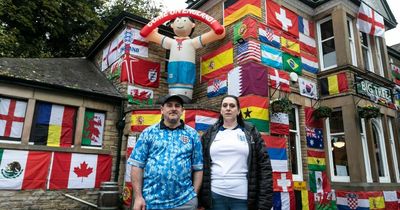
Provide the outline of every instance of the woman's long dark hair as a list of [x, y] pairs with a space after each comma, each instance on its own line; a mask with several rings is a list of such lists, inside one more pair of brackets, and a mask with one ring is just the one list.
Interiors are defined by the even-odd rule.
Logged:
[[[244, 125], [244, 121], [243, 116], [240, 110], [240, 103], [238, 97], [233, 95], [227, 95], [223, 97], [220, 103], [220, 107], [222, 107], [222, 103], [225, 98], [233, 98], [236, 102], [236, 104], [240, 113], [239, 114], [237, 117], [237, 121], [239, 125], [243, 127]], [[223, 118], [221, 114], [221, 112], [218, 120], [218, 124], [220, 125], [223, 125]]]

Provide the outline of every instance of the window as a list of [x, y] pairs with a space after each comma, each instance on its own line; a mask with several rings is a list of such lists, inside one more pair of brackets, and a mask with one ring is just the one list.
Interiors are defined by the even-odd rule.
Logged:
[[296, 181], [303, 181], [302, 161], [301, 150], [300, 134], [299, 123], [299, 118], [298, 107], [294, 106], [291, 111], [289, 115], [289, 146], [290, 158], [291, 168], [293, 176], [293, 180]]
[[394, 126], [393, 125], [394, 119], [390, 117], [387, 120], [389, 132], [389, 141], [392, 153], [392, 157], [395, 171], [396, 181], [399, 182], [400, 182], [400, 176], [399, 167], [397, 159], [397, 153], [394, 136], [393, 130]]
[[0, 142], [7, 143], [20, 143], [21, 141], [22, 133], [24, 124], [27, 105], [26, 101], [14, 99], [10, 98], [0, 97]]
[[331, 177], [332, 181], [343, 182], [350, 182], [348, 163], [346, 148], [346, 142], [343, 123], [343, 118], [341, 109], [335, 109], [332, 113], [331, 117], [326, 120], [326, 125], [328, 145], [328, 149], [329, 165], [331, 173]]
[[105, 125], [105, 113], [89, 109], [85, 111], [84, 122], [82, 133], [82, 139], [81, 143], [83, 147], [91, 147], [89, 148], [95, 147], [100, 148], [102, 147], [103, 137]]
[[375, 118], [371, 120], [372, 124], [372, 134], [373, 142], [374, 154], [376, 159], [378, 172], [379, 176], [379, 182], [390, 182], [390, 179], [388, 165], [386, 154], [386, 150], [385, 145], [383, 131], [382, 126], [382, 122], [380, 118]]
[[370, 160], [369, 155], [368, 144], [365, 129], [365, 119], [361, 118], [360, 119], [360, 126], [361, 142], [362, 144], [364, 161], [366, 173], [366, 179], [368, 183], [372, 183], [373, 181], [372, 177]]
[[336, 54], [334, 38], [333, 27], [332, 19], [333, 18], [329, 17], [318, 22], [317, 27], [318, 34], [319, 50], [320, 53], [319, 57], [323, 59], [320, 60], [321, 64], [322, 70], [326, 70], [337, 66], [336, 59]]
[[369, 35], [363, 32], [360, 32], [360, 37], [362, 52], [364, 65], [365, 69], [369, 71], [373, 71], [372, 62], [372, 57], [370, 45]]
[[347, 18], [347, 25], [349, 38], [350, 52], [351, 50], [352, 65], [357, 66], [357, 60], [355, 46], [354, 35], [353, 30], [353, 26], [352, 21], [348, 16]]
[[383, 47], [381, 38], [377, 37], [375, 37], [375, 42], [377, 57], [377, 61], [379, 73], [380, 76], [384, 77], [383, 62], [382, 51], [382, 47]]

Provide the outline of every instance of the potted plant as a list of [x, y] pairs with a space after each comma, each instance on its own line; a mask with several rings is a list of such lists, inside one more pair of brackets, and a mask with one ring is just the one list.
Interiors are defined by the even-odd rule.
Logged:
[[380, 109], [378, 107], [367, 105], [369, 106], [360, 107], [359, 110], [359, 114], [361, 118], [365, 118], [367, 119], [371, 118], [375, 118], [379, 116], [380, 114]]
[[292, 103], [287, 97], [283, 97], [285, 98], [276, 99], [271, 102], [271, 111], [274, 113], [290, 113], [292, 108]]
[[314, 110], [313, 115], [314, 118], [316, 119], [327, 118], [331, 116], [332, 112], [332, 108], [331, 108], [327, 106], [319, 106], [318, 108]]

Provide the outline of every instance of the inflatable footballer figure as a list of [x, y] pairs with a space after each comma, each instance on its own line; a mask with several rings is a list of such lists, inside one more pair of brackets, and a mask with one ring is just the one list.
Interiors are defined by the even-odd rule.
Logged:
[[195, 82], [196, 71], [195, 58], [195, 51], [200, 48], [211, 42], [224, 38], [225, 34], [224, 28], [217, 34], [213, 29], [201, 35], [194, 38], [189, 37], [194, 29], [195, 27], [194, 18], [187, 16], [180, 16], [171, 20], [170, 26], [173, 30], [176, 36], [172, 38], [160, 34], [157, 29], [152, 30], [147, 36], [144, 36], [146, 40], [159, 44], [164, 48], [170, 50], [170, 54], [168, 66], [168, 77], [169, 95], [176, 95], [178, 94], [187, 96], [190, 99], [192, 99], [193, 89]]

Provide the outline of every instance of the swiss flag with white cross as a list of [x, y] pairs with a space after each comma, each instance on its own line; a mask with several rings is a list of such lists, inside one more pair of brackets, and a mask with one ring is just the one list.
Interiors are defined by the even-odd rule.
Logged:
[[292, 11], [279, 5], [271, 0], [266, 0], [267, 6], [267, 11], [266, 13], [267, 25], [281, 30], [288, 33], [297, 38], [299, 36], [298, 21], [298, 16]]

